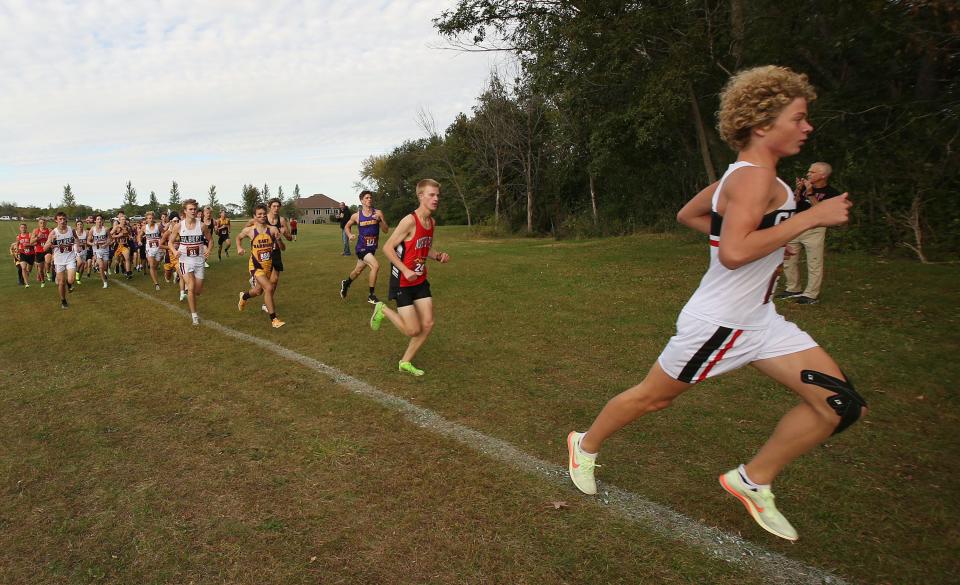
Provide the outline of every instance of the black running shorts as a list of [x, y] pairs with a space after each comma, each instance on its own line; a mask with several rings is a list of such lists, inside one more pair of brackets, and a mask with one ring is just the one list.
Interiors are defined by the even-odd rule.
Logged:
[[389, 299], [395, 299], [398, 308], [409, 306], [413, 305], [416, 300], [433, 297], [432, 296], [428, 279], [417, 285], [408, 287], [402, 287], [391, 289], [388, 296]]

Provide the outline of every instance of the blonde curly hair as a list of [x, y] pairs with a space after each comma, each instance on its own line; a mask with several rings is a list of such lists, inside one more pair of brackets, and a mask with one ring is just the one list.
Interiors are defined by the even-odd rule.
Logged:
[[731, 77], [721, 92], [717, 128], [722, 139], [735, 150], [742, 150], [749, 144], [753, 128], [770, 125], [788, 104], [797, 98], [805, 98], [809, 102], [815, 100], [817, 96], [814, 88], [809, 82], [807, 76], [785, 67], [770, 65], [743, 70]]

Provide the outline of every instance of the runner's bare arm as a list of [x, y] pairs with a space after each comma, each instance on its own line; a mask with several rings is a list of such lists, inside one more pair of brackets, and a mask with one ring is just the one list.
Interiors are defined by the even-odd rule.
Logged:
[[201, 230], [204, 238], [207, 243], [206, 248], [204, 255], [204, 259], [209, 258], [210, 253], [212, 249], [212, 234], [209, 229], [206, 225], [201, 223]]
[[682, 224], [696, 231], [710, 235], [711, 219], [712, 198], [720, 182], [715, 182], [702, 190], [683, 206], [677, 214], [677, 221]]
[[285, 244], [281, 236], [281, 232], [273, 227], [269, 227], [276, 243], [281, 250], [285, 250], [286, 248]]
[[350, 218], [343, 228], [344, 233], [347, 233], [348, 239], [352, 241], [356, 236], [352, 234], [351, 229], [353, 225], [358, 223], [359, 212], [352, 214]]
[[757, 229], [765, 213], [782, 198], [784, 192], [771, 169], [752, 167], [739, 170], [728, 177], [718, 203], [718, 209], [724, 218], [719, 241], [719, 260], [727, 269], [734, 269], [767, 255], [805, 231], [814, 227], [844, 224], [847, 220], [850, 203], [844, 195], [824, 202], [837, 201], [829, 207], [821, 205], [799, 214], [770, 228], [761, 230]]
[[[289, 241], [293, 241], [290, 225], [286, 218], [280, 216], [281, 230], [283, 237]], [[285, 249], [284, 247], [280, 249]]]
[[242, 246], [242, 240], [248, 236], [249, 231], [250, 227], [245, 227], [238, 233], [235, 239], [235, 246], [237, 254], [240, 256], [244, 255], [245, 251]]
[[393, 265], [395, 266], [409, 279], [415, 278], [416, 274], [412, 270], [405, 266], [397, 255], [395, 249], [403, 241], [413, 236], [416, 229], [416, 224], [412, 215], [408, 215], [399, 222], [397, 227], [391, 235], [386, 244], [384, 249], [384, 253]]

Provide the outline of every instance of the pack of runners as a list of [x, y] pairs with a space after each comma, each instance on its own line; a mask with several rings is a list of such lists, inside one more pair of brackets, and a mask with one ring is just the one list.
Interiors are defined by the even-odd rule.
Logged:
[[[707, 379], [750, 365], [795, 393], [799, 399], [753, 458], [719, 476], [721, 487], [740, 501], [760, 527], [784, 539], [797, 540], [797, 532], [776, 507], [770, 485], [786, 465], [856, 422], [866, 411], [866, 403], [834, 360], [804, 331], [778, 314], [772, 301], [784, 259], [784, 246], [807, 229], [846, 224], [851, 204], [846, 193], [799, 212], [792, 189], [775, 175], [779, 159], [798, 154], [813, 129], [807, 118], [807, 105], [817, 97], [806, 76], [783, 67], [765, 66], [743, 71], [731, 77], [720, 96], [719, 127], [721, 136], [739, 155], [719, 180], [695, 195], [678, 213], [679, 222], [708, 236], [710, 261], [703, 278], [677, 319], [677, 329], [642, 382], [609, 400], [585, 432], [570, 432], [566, 439], [569, 476], [580, 492], [597, 494], [595, 475], [599, 448], [620, 429], [635, 420], [668, 407], [682, 393]], [[207, 207], [198, 218], [197, 201], [189, 199], [183, 205], [182, 215], [162, 216], [157, 224], [151, 211], [143, 223], [130, 224], [121, 214], [107, 230], [100, 215], [88, 230], [81, 222], [70, 228], [64, 213], [57, 213], [53, 230], [41, 219], [31, 232], [24, 223], [11, 246], [22, 285], [29, 287], [32, 269], [41, 288], [54, 275], [62, 308], [82, 272], [99, 271], [105, 289], [108, 271], [130, 278], [138, 257], [145, 258], [155, 289], [160, 290], [157, 272], [162, 260], [166, 281], [171, 275], [181, 283], [180, 299], [188, 301], [193, 325], [199, 324], [197, 306], [216, 231], [219, 257], [230, 249], [229, 222], [223, 213], [217, 221]], [[398, 371], [418, 377], [426, 373], [411, 363], [434, 328], [434, 308], [427, 272], [427, 261], [449, 262], [450, 255], [434, 249], [435, 214], [440, 200], [440, 183], [426, 178], [416, 184], [417, 208], [401, 219], [392, 232], [383, 212], [374, 207], [373, 192], [360, 192], [360, 208], [343, 224], [343, 241], [355, 241], [356, 265], [340, 283], [339, 294], [345, 301], [353, 282], [369, 269], [367, 302], [373, 305], [369, 326], [376, 332], [386, 317], [409, 340], [398, 362]], [[287, 242], [294, 241], [295, 230], [279, 213], [281, 202], [275, 199], [257, 206], [253, 218], [235, 237], [236, 254], [245, 255], [244, 240], [249, 240], [249, 289], [240, 293], [237, 307], [242, 312], [251, 298], [263, 297], [262, 307], [274, 329], [284, 326], [276, 312], [277, 292]], [[389, 236], [383, 250], [390, 265], [388, 299], [397, 302], [394, 310], [376, 296], [381, 233]]]

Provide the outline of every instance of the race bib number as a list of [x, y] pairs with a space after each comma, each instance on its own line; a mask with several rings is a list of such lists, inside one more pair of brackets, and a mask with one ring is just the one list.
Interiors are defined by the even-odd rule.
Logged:
[[365, 236], [365, 245], [368, 247], [372, 247], [376, 245], [377, 244], [377, 240], [375, 237]]
[[425, 267], [425, 262], [423, 258], [418, 258], [415, 262], [414, 268], [414, 272], [419, 275], [423, 274]]
[[159, 247], [158, 246], [158, 241], [154, 240], [148, 240], [148, 247], [153, 248]]
[[260, 261], [266, 261], [271, 259], [271, 252], [269, 251], [260, 251], [258, 255]]
[[200, 251], [199, 248], [187, 248], [186, 253], [187, 257], [196, 257], [200, 255]]
[[60, 253], [66, 253], [70, 251], [72, 247], [70, 246], [59, 246], [58, 248]]

